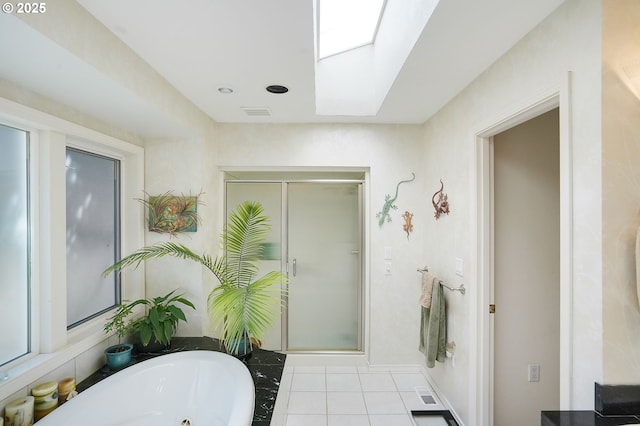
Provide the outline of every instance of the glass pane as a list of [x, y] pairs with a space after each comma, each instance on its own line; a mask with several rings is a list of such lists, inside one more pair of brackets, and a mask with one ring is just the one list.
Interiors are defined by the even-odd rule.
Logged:
[[115, 262], [119, 257], [119, 161], [85, 152], [68, 148], [66, 161], [67, 249], [67, 326], [71, 327], [81, 322], [105, 311], [119, 303], [118, 274], [111, 274], [105, 278], [101, 275], [103, 270]]
[[359, 183], [290, 183], [288, 190], [288, 204], [289, 272], [290, 280], [288, 306], [288, 345], [290, 350], [359, 350], [360, 314], [360, 231], [359, 208]]
[[[281, 183], [255, 183], [227, 182], [227, 216], [238, 205], [245, 201], [256, 201], [261, 203], [265, 214], [270, 218], [271, 230], [267, 238], [265, 249], [265, 260], [260, 263], [258, 275], [261, 276], [272, 270], [280, 271], [282, 266], [281, 261], [281, 243], [282, 203], [281, 199], [282, 187]], [[269, 350], [282, 350], [282, 341], [281, 337], [282, 319], [278, 316], [273, 326], [265, 335], [262, 348]]]
[[368, 44], [373, 42], [379, 21], [383, 10], [384, 0], [319, 0], [319, 59]]
[[0, 205], [0, 267], [3, 275], [0, 285], [0, 300], [2, 304], [0, 311], [0, 324], [2, 324], [2, 344], [0, 344], [0, 366], [30, 352], [29, 291], [29, 271], [28, 267], [29, 255], [28, 178], [28, 132], [0, 125], [0, 145], [2, 152], [0, 156], [0, 197], [3, 201]]

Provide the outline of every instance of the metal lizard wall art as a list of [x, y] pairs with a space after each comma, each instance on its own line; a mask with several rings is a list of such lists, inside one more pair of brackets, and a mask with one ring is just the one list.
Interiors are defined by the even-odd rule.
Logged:
[[391, 209], [396, 210], [397, 206], [393, 204], [396, 200], [398, 196], [399, 187], [402, 183], [406, 183], [411, 182], [415, 179], [415, 173], [412, 172], [412, 178], [407, 180], [403, 180], [398, 183], [396, 187], [396, 192], [392, 199], [389, 193], [385, 197], [385, 202], [381, 211], [377, 213], [376, 217], [379, 219], [379, 225], [381, 228], [385, 221], [390, 222], [392, 221], [391, 217], [389, 213]]
[[402, 217], [403, 217], [405, 222], [403, 225], [403, 229], [407, 235], [407, 239], [409, 239], [410, 234], [413, 230], [412, 217], [413, 219], [414, 214], [408, 211], [405, 211]]
[[[443, 192], [444, 185], [442, 180], [440, 178], [441, 188], [433, 194], [432, 199], [432, 203], [435, 210], [434, 216], [437, 221], [443, 213], [447, 215], [451, 212], [450, 211], [448, 199], [448, 195]], [[435, 199], [437, 195], [437, 200]]]

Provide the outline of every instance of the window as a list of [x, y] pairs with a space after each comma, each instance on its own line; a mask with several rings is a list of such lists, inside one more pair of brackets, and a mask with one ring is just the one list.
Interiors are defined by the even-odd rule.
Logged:
[[385, 0], [318, 0], [318, 58], [320, 59], [352, 49], [373, 43], [385, 4]]
[[119, 203], [120, 171], [120, 164], [118, 160], [68, 147], [66, 153], [66, 230], [67, 252], [67, 327], [71, 328], [108, 310], [120, 303], [119, 274], [111, 274], [105, 278], [99, 273], [120, 259], [120, 207]]
[[0, 311], [0, 324], [4, 324], [0, 349], [0, 366], [25, 355], [30, 352], [31, 329], [30, 318], [30, 280], [29, 265], [30, 261], [29, 190], [29, 133], [19, 129], [0, 125], [0, 146], [2, 150], [0, 157], [0, 228], [0, 269], [2, 273], [0, 284], [0, 300], [2, 304]]

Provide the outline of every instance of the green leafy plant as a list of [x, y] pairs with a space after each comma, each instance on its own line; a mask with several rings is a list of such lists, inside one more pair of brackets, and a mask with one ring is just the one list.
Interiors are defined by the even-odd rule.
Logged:
[[105, 270], [105, 274], [131, 266], [137, 267], [141, 262], [154, 258], [160, 258], [167, 255], [199, 263], [213, 273], [220, 284], [208, 296], [208, 309], [213, 325], [221, 328], [221, 338], [230, 353], [237, 354], [248, 339], [243, 339], [247, 337], [259, 341], [271, 326], [283, 303], [283, 296], [286, 291], [287, 276], [279, 271], [272, 271], [257, 279], [258, 264], [263, 257], [264, 244], [270, 228], [268, 217], [264, 214], [262, 206], [259, 202], [245, 201], [231, 213], [225, 230], [221, 236], [223, 254], [214, 258], [206, 254], [198, 255], [184, 245], [169, 242], [141, 248]]
[[[129, 303], [120, 305], [113, 316], [103, 329], [108, 333], [114, 331], [121, 338], [139, 331], [141, 341], [144, 346], [148, 345], [152, 337], [161, 344], [168, 345], [176, 331], [179, 321], [187, 321], [184, 311], [176, 304], [182, 305], [196, 309], [192, 302], [180, 295], [175, 295], [175, 290], [164, 296], [136, 300]], [[134, 308], [139, 305], [145, 305], [146, 315], [140, 318], [129, 318], [134, 312]]]
[[113, 317], [110, 318], [110, 321], [105, 324], [104, 328], [104, 332], [108, 334], [114, 332], [118, 337], [120, 342], [122, 338], [130, 334], [131, 325], [131, 321], [127, 321], [128, 316], [133, 313], [133, 309], [127, 305], [120, 305], [116, 311]]

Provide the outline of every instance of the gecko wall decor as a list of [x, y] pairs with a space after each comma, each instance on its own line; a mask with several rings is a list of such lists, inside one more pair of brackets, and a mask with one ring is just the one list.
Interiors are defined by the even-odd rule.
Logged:
[[434, 215], [436, 220], [440, 219], [441, 214], [449, 214], [450, 212], [449, 204], [448, 199], [448, 195], [443, 192], [444, 185], [442, 179], [440, 179], [441, 186], [440, 190], [435, 192], [432, 197], [432, 203], [435, 210], [435, 214]]
[[391, 209], [396, 210], [397, 206], [393, 204], [396, 200], [398, 196], [399, 191], [399, 187], [402, 183], [406, 183], [411, 182], [415, 180], [415, 173], [412, 172], [412, 178], [407, 180], [402, 180], [397, 184], [395, 194], [393, 198], [388, 193], [385, 197], [385, 202], [381, 211], [377, 213], [376, 217], [379, 219], [379, 225], [381, 228], [385, 221], [390, 223], [392, 220], [389, 213]]
[[413, 230], [413, 228], [412, 219], [414, 215], [408, 211], [405, 211], [402, 217], [404, 217], [403, 218], [405, 222], [403, 225], [403, 229], [406, 233], [407, 235], [407, 239], [409, 239], [410, 234]]

